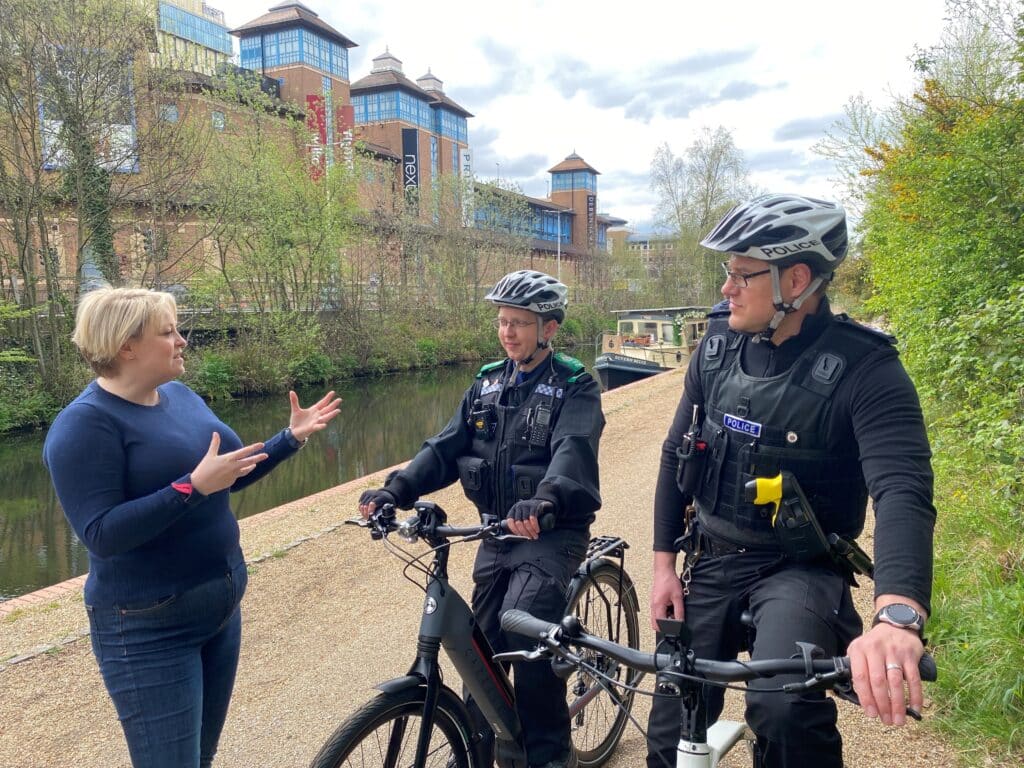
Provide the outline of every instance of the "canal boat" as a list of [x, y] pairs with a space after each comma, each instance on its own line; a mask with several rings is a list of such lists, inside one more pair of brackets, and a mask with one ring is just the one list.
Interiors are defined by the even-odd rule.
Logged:
[[616, 332], [603, 332], [598, 342], [594, 367], [604, 391], [665, 371], [686, 366], [692, 353], [706, 330], [708, 307], [686, 306], [612, 311], [616, 318]]

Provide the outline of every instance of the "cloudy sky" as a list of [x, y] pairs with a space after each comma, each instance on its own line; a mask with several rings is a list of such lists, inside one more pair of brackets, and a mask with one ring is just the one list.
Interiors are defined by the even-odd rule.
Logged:
[[[527, 195], [546, 197], [550, 168], [574, 151], [598, 171], [599, 210], [627, 219], [632, 229], [650, 228], [655, 200], [649, 185], [649, 168], [656, 148], [666, 142], [675, 154], [682, 155], [703, 127], [729, 129], [747, 162], [753, 182], [768, 189], [834, 197], [831, 165], [809, 151], [852, 96], [862, 93], [878, 106], [910, 93], [915, 79], [908, 59], [916, 50], [938, 43], [944, 23], [944, 0], [774, 0], [707, 0], [698, 4], [681, 0], [432, 0], [382, 0], [362, 3], [304, 0], [305, 5], [359, 46], [350, 50], [350, 75], [353, 82], [369, 73], [373, 58], [388, 49], [403, 62], [404, 74], [413, 80], [430, 71], [443, 80], [445, 93], [472, 113], [469, 135], [477, 178], [516, 181]], [[279, 0], [207, 0], [225, 12], [228, 27], [236, 27], [262, 14]]]

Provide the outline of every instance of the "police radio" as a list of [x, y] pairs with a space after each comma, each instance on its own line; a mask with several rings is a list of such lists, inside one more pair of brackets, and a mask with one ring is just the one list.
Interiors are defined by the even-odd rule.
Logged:
[[527, 442], [532, 447], [542, 447], [546, 445], [550, 426], [552, 410], [549, 405], [541, 404], [536, 407], [528, 416], [527, 421]]

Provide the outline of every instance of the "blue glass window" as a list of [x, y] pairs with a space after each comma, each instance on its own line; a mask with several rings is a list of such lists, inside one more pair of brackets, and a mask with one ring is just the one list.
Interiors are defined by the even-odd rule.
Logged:
[[232, 38], [227, 29], [211, 20], [191, 13], [181, 8], [163, 2], [159, 3], [159, 27], [162, 31], [228, 55], [233, 54]]
[[578, 171], [567, 171], [557, 172], [552, 174], [552, 191], [585, 190], [595, 194], [597, 190], [596, 183], [596, 174], [590, 171], [580, 170]]
[[347, 80], [349, 76], [348, 50], [343, 46], [309, 30], [294, 28], [289, 30], [246, 37], [240, 41], [240, 55], [242, 67], [254, 70], [301, 62]]
[[459, 115], [446, 109], [442, 108], [437, 110], [440, 124], [439, 128], [434, 129], [443, 136], [444, 136], [466, 144], [468, 140], [467, 119]]
[[173, 104], [161, 104], [159, 107], [159, 116], [160, 120], [170, 123], [177, 123], [179, 119], [179, 111], [177, 105]]

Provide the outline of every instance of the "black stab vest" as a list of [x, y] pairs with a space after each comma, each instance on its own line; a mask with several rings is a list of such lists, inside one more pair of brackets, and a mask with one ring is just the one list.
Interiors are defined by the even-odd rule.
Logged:
[[825, 532], [856, 538], [864, 527], [867, 491], [855, 443], [851, 438], [841, 452], [829, 447], [828, 433], [834, 393], [840, 382], [873, 351], [893, 344], [895, 339], [852, 322], [844, 314], [831, 318], [823, 332], [786, 372], [770, 377], [754, 377], [742, 372], [741, 361], [743, 347], [751, 338], [728, 329], [727, 319], [712, 319], [702, 350], [701, 371], [706, 408], [700, 434], [708, 445], [708, 456], [700, 488], [694, 498], [702, 526], [712, 535], [751, 548], [778, 549], [771, 525], [770, 510], [745, 501], [743, 495], [746, 482], [756, 477], [774, 477], [783, 469], [794, 473]]
[[[477, 411], [485, 415], [470, 419], [473, 435], [470, 452], [458, 458], [459, 477], [466, 495], [477, 507], [481, 515], [492, 515], [503, 518], [516, 501], [532, 498], [551, 461], [550, 439], [570, 383], [584, 370], [581, 364], [568, 365], [552, 355], [551, 362], [519, 403], [520, 388], [511, 386], [508, 381], [512, 367], [510, 363], [489, 365], [482, 368], [470, 396], [470, 404], [480, 401]], [[548, 409], [550, 419], [547, 428], [531, 427], [537, 419], [538, 409]]]

